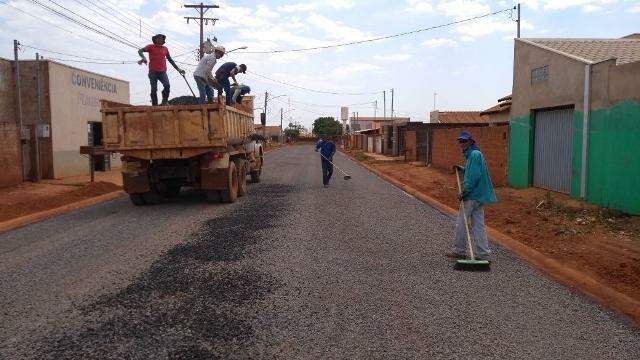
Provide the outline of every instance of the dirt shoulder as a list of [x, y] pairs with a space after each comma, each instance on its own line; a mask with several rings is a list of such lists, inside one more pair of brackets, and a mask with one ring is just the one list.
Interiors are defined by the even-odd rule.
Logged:
[[106, 181], [97, 181], [92, 183], [82, 177], [71, 178], [58, 180], [50, 180], [38, 183], [26, 182], [16, 186], [5, 188], [0, 188], [0, 223], [58, 208], [85, 200], [94, 198], [123, 189], [116, 181], [112, 182]]
[[[487, 225], [538, 251], [570, 268], [585, 274], [603, 284], [640, 302], [640, 217], [627, 215], [616, 211], [580, 202], [565, 195], [536, 188], [518, 190], [505, 187], [496, 188], [499, 203], [486, 207], [485, 216]], [[401, 182], [454, 209], [458, 207], [455, 175], [432, 168], [413, 166], [403, 162], [380, 162], [364, 157], [360, 154], [350, 153], [356, 158], [384, 174]]]

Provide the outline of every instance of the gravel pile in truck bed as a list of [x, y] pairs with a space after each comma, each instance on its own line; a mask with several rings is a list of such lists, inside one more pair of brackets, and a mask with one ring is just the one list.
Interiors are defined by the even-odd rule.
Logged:
[[171, 105], [196, 105], [198, 104], [198, 100], [196, 97], [190, 96], [181, 96], [170, 99], [168, 102]]

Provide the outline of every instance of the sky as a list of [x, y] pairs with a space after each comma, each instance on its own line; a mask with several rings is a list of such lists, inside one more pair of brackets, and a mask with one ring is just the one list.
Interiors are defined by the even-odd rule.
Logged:
[[[516, 34], [516, 13], [511, 10], [517, 2], [474, 0], [404, 0], [386, 1], [336, 0], [226, 1], [203, 2], [220, 6], [205, 15], [220, 19], [214, 24], [205, 25], [205, 37], [214, 37], [229, 50], [243, 46], [248, 48], [230, 53], [220, 60], [247, 64], [249, 73], [237, 76], [239, 82], [250, 86], [256, 98], [255, 108], [263, 106], [265, 92], [269, 93], [267, 125], [279, 125], [281, 108], [285, 125], [292, 120], [309, 127], [318, 116], [340, 117], [340, 106], [349, 106], [349, 115], [370, 116], [383, 114], [383, 91], [386, 91], [386, 114], [390, 117], [392, 88], [394, 115], [411, 117], [411, 121], [427, 121], [434, 107], [439, 110], [483, 110], [497, 104], [497, 99], [511, 93], [514, 38]], [[167, 35], [166, 45], [173, 56], [187, 72], [190, 85], [197, 92], [192, 75], [199, 39], [199, 27], [194, 21], [186, 23], [185, 16], [196, 16], [196, 10], [183, 7], [182, 1], [134, 0], [0, 0], [0, 57], [13, 58], [13, 39], [21, 41], [20, 58], [33, 59], [37, 50], [46, 58], [57, 59], [72, 66], [129, 81], [132, 104], [149, 104], [149, 88], [146, 67], [135, 64], [93, 64], [67, 61], [113, 62], [138, 60], [137, 48], [150, 43], [151, 34], [162, 33]], [[616, 38], [640, 31], [640, 0], [521, 0], [521, 32], [523, 38], [549, 37]], [[335, 45], [421, 30], [427, 30], [373, 42], [308, 51], [280, 52], [275, 51]], [[44, 4], [87, 26], [100, 26], [120, 42], [92, 32], [39, 6], [35, 2]], [[190, 94], [185, 81], [169, 67], [172, 97]], [[495, 12], [499, 13], [473, 20], [466, 20]], [[262, 110], [256, 109], [256, 120]]]

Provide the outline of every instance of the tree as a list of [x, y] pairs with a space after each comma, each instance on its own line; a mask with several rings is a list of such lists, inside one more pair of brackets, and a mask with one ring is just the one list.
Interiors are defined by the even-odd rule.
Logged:
[[296, 123], [289, 123], [289, 125], [284, 129], [284, 133], [287, 138], [296, 139], [299, 137], [304, 128], [300, 123], [294, 122]]
[[336, 136], [342, 134], [342, 124], [333, 117], [320, 117], [314, 121], [313, 126], [313, 133], [319, 136]]

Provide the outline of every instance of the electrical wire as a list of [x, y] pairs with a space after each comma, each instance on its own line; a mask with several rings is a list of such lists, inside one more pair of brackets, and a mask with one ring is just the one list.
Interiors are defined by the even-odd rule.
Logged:
[[[129, 47], [135, 48], [139, 48], [138, 46], [125, 40], [123, 40], [118, 36], [113, 36], [106, 33], [97, 29], [82, 23], [82, 22], [75, 19], [49, 6], [44, 4], [37, 0], [29, 0], [33, 3], [41, 7], [46, 10], [55, 14], [62, 18], [63, 18], [84, 28], [106, 37], [119, 43]], [[58, 4], [52, 1], [51, 2], [57, 5]], [[76, 13], [70, 12], [74, 14]]]
[[135, 61], [117, 61], [119, 62], [113, 61], [115, 62], [99, 61], [79, 60], [73, 59], [51, 58], [48, 59], [50, 60], [66, 62], [82, 63], [89, 64], [102, 64], [106, 65], [125, 64], [133, 64], [138, 63]]
[[134, 61], [128, 61], [113, 59], [107, 59], [88, 57], [62, 52], [51, 50], [41, 48], [21, 43], [21, 46], [35, 50], [41, 51], [47, 53], [73, 57], [81, 59], [92, 60], [96, 61], [105, 62], [109, 61], [117, 63], [128, 62], [126, 63], [132, 62], [136, 62]]
[[255, 76], [269, 80], [276, 83], [307, 91], [312, 92], [325, 94], [338, 95], [360, 96], [364, 95], [368, 95], [381, 94], [382, 91], [373, 92], [357, 93], [352, 93], [332, 91], [327, 91], [312, 89], [296, 85], [282, 81], [278, 80], [253, 72], [247, 70], [247, 73]]
[[272, 54], [292, 52], [297, 52], [317, 50], [342, 47], [347, 46], [360, 44], [388, 39], [405, 36], [427, 31], [455, 25], [476, 20], [510, 11], [514, 8], [509, 8], [473, 17], [438, 25], [420, 29], [384, 36], [363, 40], [349, 42], [329, 45], [303, 48], [279, 50], [259, 51], [247, 51], [239, 52], [237, 53], [254, 54]]
[[[98, 43], [98, 41], [74, 32], [70, 30], [64, 28], [44, 18], [39, 17], [18, 7], [13, 5], [14, 4], [3, 2], [5, 1], [0, 0], [0, 2], [13, 8], [16, 10], [34, 18], [40, 21], [44, 21], [52, 26], [68, 33], [77, 37], [82, 38], [89, 41], [93, 43]], [[102, 45], [125, 54], [129, 53], [119, 48], [116, 48], [107, 44], [103, 44]]]

